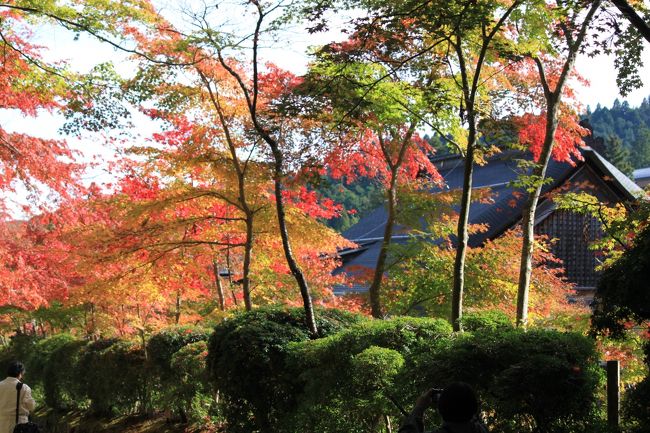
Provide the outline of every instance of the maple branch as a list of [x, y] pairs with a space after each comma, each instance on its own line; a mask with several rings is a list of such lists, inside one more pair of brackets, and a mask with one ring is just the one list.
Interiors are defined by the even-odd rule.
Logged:
[[66, 77], [54, 69], [50, 68], [44, 64], [33, 57], [29, 55], [22, 50], [16, 47], [10, 42], [7, 39], [2, 31], [0, 31], [0, 37], [6, 46], [17, 53], [22, 57], [29, 63], [35, 66], [45, 72], [59, 77], [65, 79]]
[[546, 75], [545, 69], [543, 64], [538, 56], [533, 56], [531, 57], [537, 66], [538, 72], [545, 96], [548, 101], [552, 93]]
[[[159, 60], [143, 52], [136, 49], [128, 48], [102, 35], [87, 25], [79, 23], [52, 13], [48, 12], [32, 7], [12, 5], [14, 4], [1, 3], [0, 6], [5, 8], [43, 16], [58, 22], [65, 28], [72, 30], [81, 31], [91, 35], [100, 41], [108, 44], [118, 50], [141, 57], [153, 63], [158, 64], [172, 66], [189, 66], [194, 65], [204, 60], [203, 58], [189, 62], [171, 62], [167, 60]], [[81, 21], [87, 18], [79, 14], [77, 16]]]
[[14, 146], [7, 140], [2, 136], [5, 134], [4, 130], [0, 129], [0, 145], [1, 145], [7, 149], [12, 153], [17, 156], [22, 156], [22, 154], [19, 149], [18, 149]]
[[624, 17], [626, 17], [628, 20], [639, 32], [649, 43], [650, 41], [650, 26], [634, 9], [627, 0], [610, 0], [618, 9]]

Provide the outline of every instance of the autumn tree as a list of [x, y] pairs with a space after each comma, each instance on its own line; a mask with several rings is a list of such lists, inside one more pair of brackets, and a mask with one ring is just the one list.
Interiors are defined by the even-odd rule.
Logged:
[[[527, 320], [527, 311], [534, 243], [535, 210], [545, 181], [547, 168], [551, 158], [555, 153], [556, 159], [565, 160], [570, 159], [572, 154], [576, 154], [576, 148], [580, 143], [581, 128], [568, 116], [575, 116], [566, 104], [562, 105], [562, 97], [565, 92], [565, 86], [571, 75], [576, 58], [586, 37], [592, 21], [600, 6], [600, 1], [591, 3], [585, 14], [581, 7], [574, 9], [560, 8], [550, 5], [540, 4], [541, 10], [535, 14], [528, 14], [519, 22], [516, 41], [517, 50], [533, 62], [538, 72], [539, 82], [543, 92], [544, 102], [541, 108], [545, 114], [543, 141], [539, 134], [531, 133], [536, 123], [530, 118], [523, 123], [527, 124], [520, 133], [521, 141], [532, 148], [535, 160], [529, 178], [529, 183], [526, 188], [529, 194], [522, 215], [523, 237], [517, 305], [517, 324], [525, 327]], [[543, 29], [543, 34], [547, 34], [549, 28], [554, 33], [546, 43], [541, 35], [535, 33], [534, 28]], [[566, 51], [566, 58], [559, 60], [560, 50]], [[538, 22], [530, 16], [542, 17], [542, 23]], [[562, 127], [558, 130], [560, 120], [564, 120]]]
[[315, 102], [316, 116], [327, 117], [325, 139], [334, 142], [325, 162], [328, 176], [350, 182], [361, 176], [379, 181], [384, 189], [387, 214], [381, 247], [369, 288], [371, 312], [374, 317], [383, 318], [381, 287], [388, 265], [389, 249], [395, 229], [399, 204], [398, 189], [404, 192], [409, 188], [428, 189], [441, 182], [441, 178], [431, 160], [434, 151], [430, 143], [420, 137], [416, 131], [428, 124], [441, 124], [445, 119], [442, 107], [446, 107], [445, 94], [436, 80], [436, 71], [418, 69], [404, 60], [422, 49], [414, 44], [395, 43], [392, 35], [372, 26], [361, 25], [349, 41], [324, 46], [316, 55], [317, 60], [311, 64], [303, 89]]

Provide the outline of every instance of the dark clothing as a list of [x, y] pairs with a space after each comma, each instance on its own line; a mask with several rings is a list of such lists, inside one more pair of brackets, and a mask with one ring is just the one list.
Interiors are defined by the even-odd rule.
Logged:
[[445, 422], [438, 428], [430, 431], [425, 431], [422, 419], [411, 415], [404, 420], [398, 432], [399, 433], [487, 433], [487, 430], [484, 425], [477, 420], [474, 419], [470, 421], [461, 423]]

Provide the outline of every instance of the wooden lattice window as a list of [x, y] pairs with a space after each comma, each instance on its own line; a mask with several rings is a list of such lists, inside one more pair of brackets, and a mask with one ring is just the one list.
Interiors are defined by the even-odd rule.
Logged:
[[577, 214], [566, 210], [557, 210], [535, 227], [535, 233], [544, 234], [557, 241], [551, 246], [553, 254], [563, 261], [567, 279], [580, 287], [595, 287], [599, 274], [594, 270], [598, 263], [597, 254], [588, 247], [596, 240], [602, 238], [602, 231], [600, 222], [595, 218], [590, 216]]

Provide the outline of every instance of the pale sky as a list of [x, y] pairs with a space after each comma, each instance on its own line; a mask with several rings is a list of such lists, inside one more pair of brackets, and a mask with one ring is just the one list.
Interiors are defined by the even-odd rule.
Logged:
[[[87, 71], [98, 63], [112, 61], [121, 74], [128, 75], [133, 71], [133, 65], [126, 60], [126, 55], [105, 44], [100, 43], [82, 34], [76, 42], [70, 33], [60, 28], [51, 28], [39, 33], [37, 42], [48, 49], [47, 58], [68, 60], [70, 65], [78, 71]], [[0, 110], [0, 122], [5, 130], [26, 133], [46, 138], [66, 138], [73, 148], [80, 150], [89, 159], [95, 154], [104, 159], [111, 159], [114, 152], [95, 140], [85, 139], [80, 140], [68, 137], [61, 137], [57, 131], [63, 122], [62, 116], [43, 114], [38, 119], [26, 118], [8, 110]], [[590, 82], [590, 86], [577, 89], [579, 100], [585, 108], [590, 105], [593, 110], [599, 102], [602, 106], [611, 106], [616, 98], [623, 99], [619, 94], [615, 79], [616, 74], [612, 57], [602, 55], [595, 58], [579, 57], [577, 61], [577, 71]], [[276, 63], [281, 67], [299, 74], [304, 72], [308, 58], [306, 52], [309, 46], [323, 44], [333, 39], [341, 39], [341, 32], [333, 32], [311, 36], [297, 28], [294, 32], [287, 33], [286, 40], [278, 43], [264, 52], [265, 59]], [[650, 47], [643, 54], [644, 66], [640, 75], [646, 83], [644, 87], [633, 92], [625, 98], [633, 107], [639, 105], [644, 98], [650, 96]], [[143, 138], [149, 136], [157, 127], [142, 116], [136, 116], [135, 121], [138, 131]], [[100, 170], [95, 170], [87, 174], [86, 181], [110, 181], [110, 176]]]

